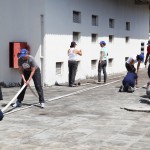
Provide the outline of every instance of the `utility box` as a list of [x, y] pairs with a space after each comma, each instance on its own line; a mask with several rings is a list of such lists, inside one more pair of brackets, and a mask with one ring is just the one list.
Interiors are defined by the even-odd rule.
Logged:
[[12, 68], [19, 68], [18, 65], [18, 53], [20, 53], [20, 50], [23, 48], [27, 48], [28, 47], [27, 42], [10, 42], [9, 45], [9, 67]]

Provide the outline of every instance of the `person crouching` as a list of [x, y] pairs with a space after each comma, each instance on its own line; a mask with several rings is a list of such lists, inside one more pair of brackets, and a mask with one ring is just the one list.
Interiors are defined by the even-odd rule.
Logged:
[[127, 92], [131, 93], [135, 91], [135, 86], [137, 83], [137, 79], [138, 77], [136, 71], [132, 72], [128, 72], [124, 78], [122, 82], [122, 86], [120, 87], [119, 92]]

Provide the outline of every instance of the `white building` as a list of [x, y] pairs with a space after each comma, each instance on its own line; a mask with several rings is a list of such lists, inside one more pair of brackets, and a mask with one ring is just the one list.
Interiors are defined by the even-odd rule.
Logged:
[[149, 35], [149, 5], [139, 5], [133, 0], [0, 0], [0, 42], [1, 40], [0, 49], [0, 61], [1, 65], [0, 70], [0, 82], [4, 81], [5, 83], [16, 82], [20, 82], [20, 76], [17, 70], [9, 67], [9, 42], [27, 42], [31, 48], [31, 55], [33, 55], [38, 63], [42, 71], [43, 80], [46, 85], [52, 85], [57, 81], [60, 83], [68, 81], [68, 60], [67, 51], [70, 45], [70, 42], [74, 40], [78, 42], [78, 48], [83, 50], [83, 55], [80, 60], [76, 79], [84, 79], [88, 77], [97, 75], [97, 68], [99, 56], [99, 49], [100, 51], [99, 42], [101, 40], [105, 40], [109, 51], [107, 73], [115, 73], [125, 71], [125, 59], [130, 56], [140, 53], [141, 51], [146, 53], [146, 46]]

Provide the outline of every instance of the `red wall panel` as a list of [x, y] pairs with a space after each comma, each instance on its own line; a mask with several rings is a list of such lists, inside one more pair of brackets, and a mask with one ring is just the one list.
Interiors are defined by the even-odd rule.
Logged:
[[18, 54], [22, 48], [27, 48], [27, 42], [10, 42], [9, 45], [9, 64], [10, 68], [18, 68]]

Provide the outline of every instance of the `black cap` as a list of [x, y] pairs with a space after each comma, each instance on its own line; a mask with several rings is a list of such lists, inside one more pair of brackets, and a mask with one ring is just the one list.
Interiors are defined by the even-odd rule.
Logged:
[[75, 47], [77, 45], [76, 42], [73, 41], [73, 43], [72, 41], [70, 47]]

